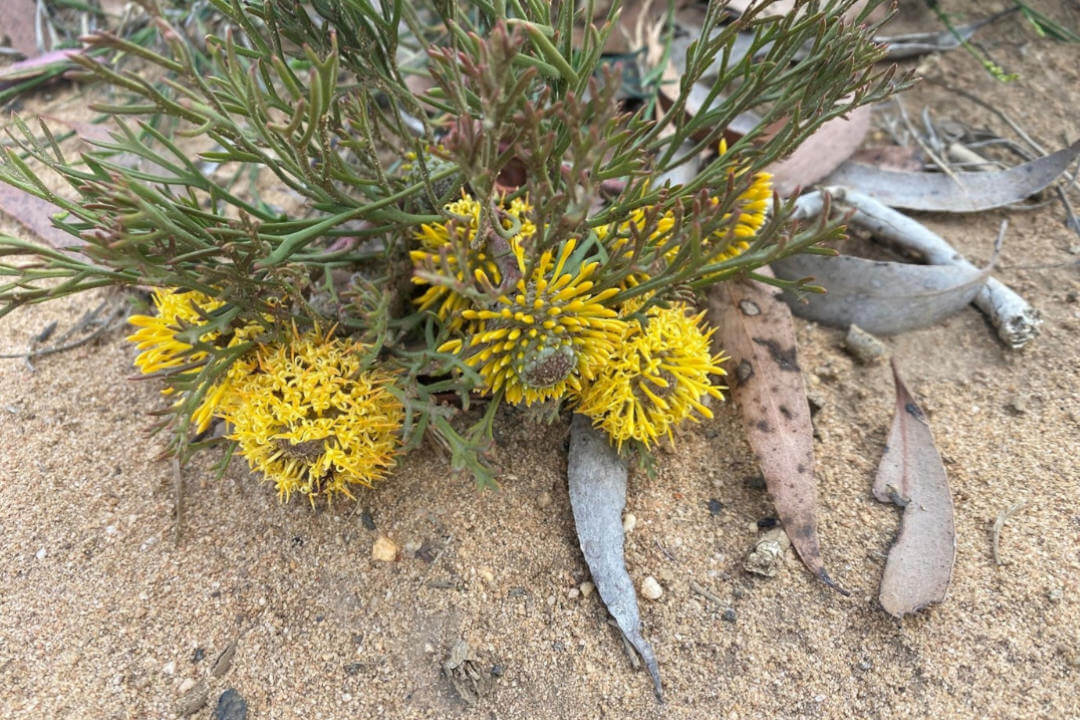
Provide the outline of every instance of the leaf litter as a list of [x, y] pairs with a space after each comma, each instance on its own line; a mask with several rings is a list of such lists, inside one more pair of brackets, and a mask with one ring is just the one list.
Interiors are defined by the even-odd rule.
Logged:
[[656, 698], [663, 700], [662, 684], [654, 651], [642, 634], [641, 621], [633, 583], [625, 567], [622, 513], [625, 506], [627, 467], [604, 434], [593, 427], [587, 417], [575, 413], [571, 424], [568, 463], [569, 496], [580, 546], [598, 593], [624, 636], [640, 655], [653, 681]]
[[898, 618], [944, 600], [952, 576], [956, 547], [953, 504], [943, 463], [934, 442], [926, 416], [905, 386], [894, 358], [892, 365], [896, 394], [895, 415], [873, 487], [873, 494], [879, 502], [896, 504], [903, 510], [900, 531], [888, 554], [879, 593], [879, 602], [888, 613]]
[[854, 188], [890, 207], [912, 210], [959, 213], [979, 212], [1020, 202], [1052, 184], [1080, 154], [1080, 140], [1056, 152], [1005, 170], [968, 172], [956, 171], [950, 174], [894, 171], [851, 162], [842, 164], [826, 178], [826, 184]]
[[822, 581], [846, 595], [830, 576], [822, 559], [815, 514], [817, 492], [814, 474], [813, 431], [803, 378], [798, 363], [794, 329], [789, 308], [761, 283], [733, 281], [716, 286], [710, 291], [708, 317], [716, 331], [713, 342], [730, 354], [734, 368], [733, 396], [743, 417], [749, 443], [758, 460], [768, 489], [787, 536], [808, 569]]

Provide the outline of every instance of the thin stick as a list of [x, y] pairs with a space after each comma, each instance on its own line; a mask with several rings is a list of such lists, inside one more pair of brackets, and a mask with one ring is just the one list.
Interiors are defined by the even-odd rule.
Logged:
[[175, 495], [174, 514], [175, 521], [174, 526], [174, 546], [179, 548], [182, 529], [183, 495], [183, 479], [179, 459], [174, 457], [173, 462], [174, 490]]
[[1005, 561], [1001, 559], [999, 545], [1001, 533], [1007, 520], [1011, 518], [1015, 513], [1022, 509], [1028, 504], [1028, 500], [1023, 500], [1016, 503], [999, 513], [993, 527], [992, 534], [992, 554], [996, 565], [1000, 566], [1011, 564], [1011, 561]]
[[718, 605], [723, 606], [724, 602], [716, 595], [692, 579], [689, 584], [689, 586], [692, 591], [712, 601]]

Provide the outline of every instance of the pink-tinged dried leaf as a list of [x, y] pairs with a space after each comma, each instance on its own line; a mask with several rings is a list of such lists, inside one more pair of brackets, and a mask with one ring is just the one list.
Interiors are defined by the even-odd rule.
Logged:
[[882, 502], [891, 502], [903, 508], [900, 532], [889, 552], [880, 588], [879, 599], [883, 608], [893, 616], [899, 617], [944, 600], [951, 579], [956, 549], [953, 506], [945, 471], [924, 413], [911, 396], [900, 376], [894, 359], [892, 366], [896, 390], [896, 408], [892, 426], [873, 487], [874, 497]]
[[772, 165], [766, 169], [773, 174], [773, 184], [777, 192], [783, 196], [791, 195], [797, 188], [805, 188], [824, 179], [850, 157], [859, 147], [870, 129], [871, 119], [871, 110], [869, 106], [862, 106], [850, 112], [848, 118], [838, 117], [827, 122], [808, 138], [787, 158]]
[[809, 570], [825, 583], [847, 595], [830, 577], [824, 565], [817, 534], [815, 513], [817, 497], [814, 467], [812, 427], [803, 379], [798, 364], [793, 322], [788, 307], [765, 285], [750, 281], [721, 283], [711, 290], [709, 298], [709, 321], [717, 328], [714, 338], [715, 346], [730, 355], [734, 369], [732, 394], [743, 416], [749, 443], [757, 458], [779, 517], [792, 544]]
[[0, 89], [37, 76], [59, 67], [75, 69], [74, 64], [70, 62], [70, 57], [81, 53], [83, 51], [76, 49], [62, 49], [48, 52], [25, 60], [14, 63], [0, 70]]
[[924, 164], [921, 149], [917, 146], [884, 145], [886, 146], [870, 146], [859, 149], [850, 157], [850, 162], [871, 166], [885, 170], [898, 171], [921, 172]]
[[951, 174], [898, 172], [871, 167], [851, 162], [844, 163], [828, 176], [827, 183], [855, 189], [890, 207], [913, 210], [962, 213], [983, 211], [1019, 202], [1050, 185], [1064, 172], [1080, 154], [1080, 140], [1062, 150], [1026, 163], [1001, 171], [956, 172]]
[[0, 211], [9, 216], [49, 245], [56, 249], [84, 245], [80, 239], [55, 227], [51, 220], [51, 216], [62, 211], [54, 205], [6, 184], [0, 183]]
[[39, 54], [36, 39], [35, 25], [37, 16], [35, 0], [4, 0], [4, 11], [0, 16], [0, 39], [6, 38], [10, 40], [10, 46], [26, 57], [31, 58]]

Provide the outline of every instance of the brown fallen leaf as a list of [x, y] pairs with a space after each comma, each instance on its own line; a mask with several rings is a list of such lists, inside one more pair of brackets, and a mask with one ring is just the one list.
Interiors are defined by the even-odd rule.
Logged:
[[822, 180], [839, 167], [857, 150], [870, 129], [872, 112], [870, 106], [862, 106], [852, 111], [847, 118], [837, 117], [827, 122], [801, 144], [791, 155], [767, 168], [772, 174], [774, 188], [782, 196], [788, 196], [798, 188], [804, 188]]
[[709, 321], [717, 329], [713, 342], [731, 356], [734, 373], [732, 394], [743, 416], [749, 442], [757, 458], [778, 515], [792, 544], [809, 570], [828, 585], [847, 595], [830, 577], [824, 565], [817, 534], [815, 512], [817, 497], [814, 467], [812, 428], [803, 378], [798, 365], [794, 329], [790, 310], [767, 286], [753, 281], [720, 283], [709, 294]]
[[35, 0], [5, 0], [4, 12], [0, 17], [0, 40], [7, 38], [10, 42], [11, 47], [27, 58], [31, 58], [39, 54], [36, 38], [38, 34], [34, 31], [38, 16]]
[[926, 417], [903, 383], [894, 358], [892, 367], [896, 391], [896, 408], [892, 426], [873, 487], [873, 494], [880, 502], [890, 502], [903, 508], [900, 532], [889, 552], [879, 592], [879, 600], [885, 611], [898, 618], [944, 600], [951, 578], [956, 549], [953, 507], [944, 466], [935, 445]]
[[851, 162], [875, 167], [886, 170], [918, 172], [923, 168], [923, 161], [921, 148], [916, 145], [905, 146], [893, 145], [885, 145], [881, 146], [867, 146], [856, 151], [850, 158]]
[[58, 249], [83, 245], [82, 240], [54, 226], [51, 219], [53, 215], [62, 211], [53, 204], [3, 183], [0, 183], [0, 212], [11, 217], [28, 230], [52, 247]]

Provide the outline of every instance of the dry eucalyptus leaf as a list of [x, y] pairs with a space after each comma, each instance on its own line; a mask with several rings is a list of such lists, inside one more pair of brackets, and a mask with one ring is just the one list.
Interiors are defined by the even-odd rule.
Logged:
[[871, 107], [862, 106], [852, 111], [847, 118], [837, 117], [825, 123], [799, 146], [790, 156], [766, 168], [773, 176], [774, 189], [782, 196], [792, 195], [797, 188], [810, 186], [828, 176], [845, 162], [859, 147], [869, 131], [871, 123]]
[[951, 265], [932, 266], [870, 260], [849, 256], [828, 256], [800, 254], [772, 263], [777, 277], [796, 281], [809, 277], [827, 289], [827, 294], [784, 292], [784, 298], [798, 316], [843, 329], [854, 323], [871, 334], [894, 334], [933, 325], [958, 312], [973, 300], [989, 277], [989, 270]]
[[605, 435], [593, 427], [588, 418], [575, 413], [571, 426], [568, 465], [569, 494], [580, 546], [598, 593], [624, 635], [640, 655], [653, 680], [656, 697], [662, 700], [662, 686], [657, 663], [652, 647], [642, 636], [640, 616], [633, 583], [625, 568], [622, 514], [625, 504], [627, 468]]
[[62, 212], [60, 208], [46, 201], [26, 193], [6, 184], [0, 184], [0, 212], [9, 216], [50, 246], [57, 249], [83, 245], [80, 239], [55, 227], [52, 222], [52, 215]]
[[27, 58], [32, 58], [39, 54], [36, 38], [38, 34], [35, 29], [38, 16], [35, 0], [5, 0], [4, 12], [0, 18], [0, 42], [6, 37], [10, 42], [10, 46]]
[[892, 426], [873, 487], [874, 498], [882, 502], [890, 502], [903, 508], [900, 532], [888, 555], [878, 598], [884, 609], [893, 616], [899, 617], [944, 600], [952, 574], [956, 548], [953, 507], [944, 466], [935, 445], [925, 414], [912, 398], [901, 378], [894, 359], [892, 367], [896, 391], [896, 408]]
[[794, 329], [789, 309], [766, 285], [750, 281], [720, 283], [709, 294], [709, 321], [717, 330], [713, 337], [716, 345], [730, 355], [733, 379], [732, 394], [742, 413], [749, 443], [757, 458], [778, 515], [788, 536], [807, 568], [822, 581], [846, 594], [831, 578], [825, 568], [817, 534], [815, 513], [817, 497], [814, 467], [812, 427], [804, 383], [798, 364]]
[[1063, 149], [1029, 162], [1001, 171], [954, 172], [952, 177], [943, 173], [917, 173], [886, 170], [850, 162], [844, 163], [827, 177], [827, 184], [854, 188], [890, 207], [914, 210], [948, 212], [977, 212], [1016, 203], [1045, 188], [1057, 179], [1080, 154], [1080, 140]]

